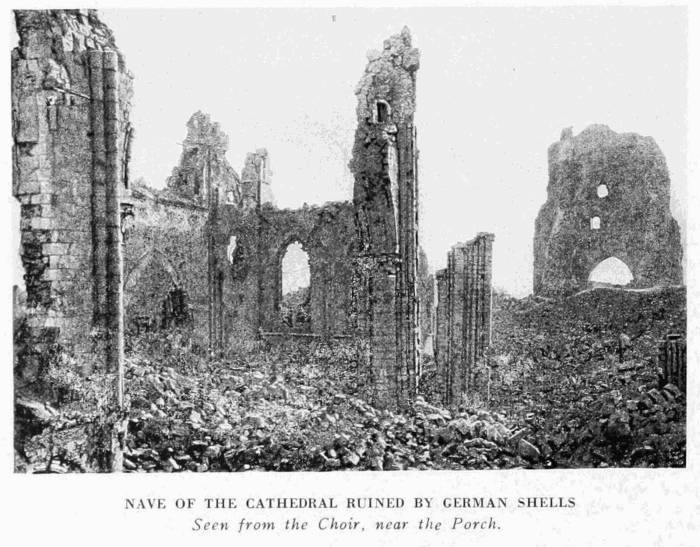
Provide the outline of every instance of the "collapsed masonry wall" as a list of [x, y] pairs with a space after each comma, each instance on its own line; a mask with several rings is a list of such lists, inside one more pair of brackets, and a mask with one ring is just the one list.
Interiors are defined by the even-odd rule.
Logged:
[[346, 201], [295, 209], [277, 209], [271, 206], [242, 212], [233, 207], [226, 207], [222, 212], [217, 241], [217, 262], [221, 277], [221, 294], [224, 335], [224, 340], [245, 340], [264, 332], [283, 332], [291, 330], [283, 321], [280, 312], [282, 292], [282, 260], [289, 245], [298, 242], [309, 256], [310, 278], [310, 332], [326, 336], [350, 333], [353, 328], [352, 311], [352, 286], [355, 229], [353, 206]]
[[682, 284], [682, 250], [678, 225], [670, 212], [670, 180], [664, 156], [654, 139], [630, 133], [617, 134], [605, 125], [592, 125], [574, 137], [571, 129], [564, 130], [560, 140], [549, 147], [549, 179], [546, 201], [536, 218], [534, 242], [534, 293], [542, 295], [569, 294], [586, 287], [591, 271], [605, 258], [616, 257], [629, 267], [633, 276], [632, 287], [644, 287]]
[[[207, 334], [208, 294], [207, 277], [202, 269], [207, 262], [207, 209], [193, 200], [175, 199], [166, 193], [135, 187], [132, 192], [133, 221], [126, 235], [125, 258], [124, 296], [126, 331], [130, 334], [182, 325], [187, 327], [201, 343], [205, 344]], [[183, 310], [173, 306], [172, 297], [180, 292], [184, 295]]]
[[167, 193], [180, 199], [184, 199], [205, 207], [209, 207], [210, 190], [215, 193], [219, 203], [228, 203], [240, 206], [242, 202], [241, 179], [225, 157], [228, 147], [228, 137], [216, 122], [213, 122], [208, 114], [197, 110], [187, 122], [187, 134], [182, 144], [182, 152], [178, 165], [174, 167], [172, 173], [166, 181]]
[[459, 404], [463, 395], [469, 392], [473, 384], [473, 377], [491, 342], [492, 282], [492, 254], [494, 234], [479, 233], [473, 240], [453, 246], [448, 255], [446, 268], [436, 273], [437, 293], [435, 359], [439, 381], [443, 388], [444, 403], [450, 405]]
[[155, 190], [141, 185], [132, 191], [133, 217], [126, 247], [125, 292], [125, 311], [127, 330], [131, 333], [180, 326], [184, 326], [200, 345], [208, 346], [210, 334], [210, 320], [219, 317], [213, 306], [217, 296], [211, 292], [218, 281], [214, 272], [210, 280], [210, 267], [215, 263], [213, 239], [220, 208], [226, 205], [239, 209], [243, 204], [241, 179], [226, 158], [229, 138], [215, 121], [207, 114], [197, 110], [186, 123], [187, 131], [179, 161], [168, 178], [164, 190]]
[[114, 345], [117, 339], [103, 334], [118, 331], [119, 316], [116, 312], [119, 298], [121, 255], [106, 252], [115, 246], [119, 237], [119, 203], [128, 192], [128, 164], [131, 135], [129, 112], [132, 79], [116, 46], [111, 32], [99, 19], [94, 10], [19, 10], [14, 13], [20, 44], [12, 53], [13, 194], [21, 203], [21, 255], [25, 272], [26, 306], [22, 337], [16, 349], [24, 378], [28, 381], [37, 380], [42, 357], [50, 344], [57, 343], [98, 366], [104, 366], [106, 356], [99, 341]]
[[418, 211], [416, 131], [414, 125], [416, 73], [419, 67], [419, 51], [412, 47], [409, 28], [404, 28], [402, 32], [385, 40], [382, 52], [372, 51], [368, 54], [369, 63], [357, 88], [357, 126], [350, 168], [355, 178], [353, 195], [360, 246], [358, 260], [358, 282], [361, 286], [360, 293], [365, 296], [360, 323], [366, 326], [369, 343], [369, 363], [374, 386], [374, 403], [380, 406], [405, 406], [414, 397], [419, 369], [419, 338], [416, 275], [418, 268]]

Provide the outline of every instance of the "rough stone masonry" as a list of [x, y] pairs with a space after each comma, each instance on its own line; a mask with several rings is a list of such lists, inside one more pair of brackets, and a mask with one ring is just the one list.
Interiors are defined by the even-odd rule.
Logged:
[[670, 210], [670, 180], [664, 156], [654, 139], [630, 133], [619, 134], [604, 125], [591, 125], [575, 137], [570, 129], [563, 130], [560, 140], [549, 147], [549, 179], [546, 201], [536, 218], [534, 244], [534, 294], [551, 296], [570, 293], [586, 288], [591, 271], [603, 260], [615, 256], [629, 267], [633, 276], [632, 287], [644, 287], [682, 284], [682, 250], [678, 225]]
[[357, 88], [357, 129], [350, 167], [355, 179], [353, 199], [360, 244], [359, 257], [361, 276], [360, 282], [367, 296], [365, 314], [372, 318], [367, 323], [370, 348], [370, 365], [375, 387], [375, 403], [403, 406], [414, 396], [419, 363], [418, 348], [418, 307], [416, 280], [418, 257], [418, 211], [416, 130], [414, 124], [416, 73], [419, 67], [419, 51], [412, 46], [408, 27], [400, 33], [384, 41], [382, 52], [373, 51], [368, 54], [369, 63]]
[[458, 405], [461, 401], [462, 395], [467, 393], [473, 384], [473, 376], [491, 341], [492, 281], [492, 254], [494, 235], [489, 233], [479, 233], [473, 240], [453, 246], [447, 256], [447, 268], [436, 272], [437, 286], [436, 333], [435, 356], [437, 373], [446, 405]]
[[13, 193], [21, 204], [21, 252], [25, 273], [26, 303], [22, 340], [16, 350], [23, 364], [21, 373], [29, 383], [37, 379], [42, 356], [51, 344], [58, 344], [81, 356], [83, 364], [111, 367], [122, 351], [121, 274], [122, 267], [120, 222], [122, 198], [128, 193], [128, 160], [132, 133], [128, 116], [131, 93], [131, 78], [115, 45], [112, 33], [98, 18], [94, 10], [18, 10], [15, 15], [20, 44], [12, 52]]
[[132, 79], [108, 29], [93, 10], [16, 11], [20, 45], [13, 54], [14, 193], [22, 204], [22, 258], [26, 272], [26, 303], [18, 351], [21, 374], [36, 379], [48, 345], [55, 343], [82, 362], [102, 367], [122, 358], [125, 331], [182, 327], [215, 350], [275, 333], [293, 335], [280, 314], [282, 257], [290, 243], [299, 242], [309, 255], [310, 275], [308, 336], [357, 338], [366, 348], [375, 404], [387, 407], [405, 406], [413, 397], [420, 368], [418, 349], [420, 342], [418, 285], [422, 294], [432, 293], [427, 267], [418, 268], [418, 210], [416, 133], [413, 121], [418, 50], [412, 47], [408, 28], [385, 41], [382, 52], [370, 52], [367, 68], [357, 89], [357, 127], [351, 169], [355, 177], [353, 200], [291, 209], [277, 209], [272, 196], [269, 155], [264, 148], [248, 154], [240, 178], [224, 158], [229, 141], [219, 126], [201, 111], [189, 119], [181, 157], [162, 191], [128, 180], [132, 131], [128, 118]]

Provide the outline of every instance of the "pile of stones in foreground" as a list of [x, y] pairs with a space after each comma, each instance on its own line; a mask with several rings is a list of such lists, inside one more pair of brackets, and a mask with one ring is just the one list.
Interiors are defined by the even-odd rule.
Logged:
[[541, 461], [541, 451], [526, 439], [526, 429], [512, 430], [503, 414], [484, 410], [453, 413], [429, 404], [420, 396], [405, 414], [378, 410], [363, 400], [340, 392], [322, 393], [317, 386], [288, 384], [281, 375], [271, 378], [260, 372], [246, 372], [221, 380], [230, 387], [223, 393], [221, 385], [204, 393], [194, 393], [199, 386], [196, 378], [180, 375], [169, 368], [154, 368], [149, 371], [142, 368], [136, 373], [147, 380], [145, 392], [152, 398], [135, 397], [124, 461], [125, 471], [203, 472], [216, 471], [277, 470], [281, 471], [322, 470], [482, 469], [539, 465]]

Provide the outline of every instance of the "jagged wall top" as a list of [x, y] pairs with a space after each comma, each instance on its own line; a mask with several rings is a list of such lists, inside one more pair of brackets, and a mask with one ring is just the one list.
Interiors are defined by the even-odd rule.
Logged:
[[[118, 51], [113, 33], [110, 28], [101, 21], [96, 10], [92, 9], [71, 9], [67, 10], [14, 10], [17, 31], [20, 39], [19, 48], [24, 58], [38, 58], [43, 57], [50, 58], [53, 54], [60, 59], [67, 53], [78, 53], [90, 49]], [[120, 63], [124, 63], [120, 53]]]
[[357, 113], [358, 123], [376, 121], [376, 102], [379, 100], [387, 102], [390, 108], [389, 117], [394, 124], [411, 118], [415, 110], [415, 73], [419, 67], [419, 50], [411, 46], [411, 35], [408, 27], [404, 27], [401, 33], [392, 36], [384, 41], [382, 52], [373, 49], [367, 54], [369, 62], [355, 92], [358, 97]]
[[596, 178], [595, 182], [611, 184], [609, 178], [618, 188], [625, 187], [625, 195], [628, 199], [643, 191], [639, 196], [643, 201], [639, 206], [645, 206], [650, 198], [664, 208], [670, 205], [670, 181], [663, 152], [652, 137], [631, 133], [617, 133], [604, 124], [591, 124], [575, 136], [571, 127], [562, 129], [560, 140], [550, 145], [548, 152], [549, 164], [548, 200], [558, 200], [585, 199], [589, 197], [580, 195], [582, 183], [578, 178], [565, 176], [563, 170], [572, 162], [583, 162], [589, 167], [584, 174], [587, 183]]
[[663, 153], [653, 138], [632, 133], [618, 133], [603, 124], [589, 126], [576, 136], [570, 128], [563, 129], [560, 139], [549, 147], [549, 177], [546, 201], [541, 208], [535, 223], [534, 254], [534, 293], [547, 295], [568, 294], [586, 287], [591, 273], [601, 261], [613, 256], [625, 263], [633, 274], [632, 285], [638, 287], [682, 284], [682, 250], [679, 227], [670, 210], [670, 178]]
[[221, 129], [217, 122], [212, 122], [210, 116], [198, 110], [191, 117], [187, 123], [187, 135], [182, 144], [183, 148], [179, 164], [173, 170], [172, 174], [167, 180], [167, 190], [179, 197], [192, 198], [206, 203], [207, 193], [206, 171], [208, 162], [211, 169], [211, 183], [213, 188], [218, 190], [221, 201], [238, 205], [241, 199], [240, 179], [238, 175], [229, 163], [225, 155], [228, 148], [228, 137]]

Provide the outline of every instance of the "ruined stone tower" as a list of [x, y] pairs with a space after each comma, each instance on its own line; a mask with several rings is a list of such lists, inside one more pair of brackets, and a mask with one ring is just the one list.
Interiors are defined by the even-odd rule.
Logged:
[[536, 219], [534, 243], [534, 293], [545, 295], [567, 294], [586, 287], [591, 272], [597, 264], [609, 257], [615, 257], [628, 265], [633, 277], [632, 286], [639, 287], [682, 284], [682, 250], [678, 225], [670, 210], [670, 181], [664, 155], [652, 138], [629, 133], [618, 134], [605, 125], [592, 125], [574, 137], [570, 129], [563, 130], [560, 140], [549, 147], [549, 180], [546, 200]]
[[368, 54], [369, 63], [356, 90], [358, 98], [355, 140], [350, 167], [355, 179], [353, 199], [356, 212], [356, 223], [361, 247], [359, 251], [364, 288], [367, 294], [366, 308], [361, 312], [372, 319], [363, 322], [369, 331], [370, 365], [375, 387], [375, 403], [386, 406], [405, 405], [415, 393], [418, 363], [416, 275], [417, 267], [418, 219], [417, 162], [416, 133], [413, 121], [415, 106], [416, 74], [419, 67], [419, 51], [412, 47], [408, 27], [385, 41], [381, 52], [373, 51]]

